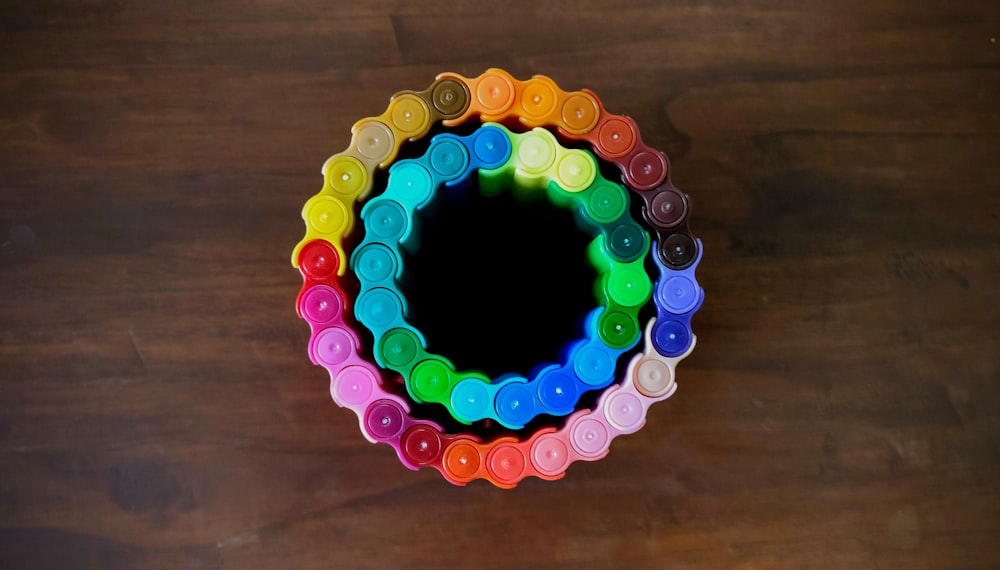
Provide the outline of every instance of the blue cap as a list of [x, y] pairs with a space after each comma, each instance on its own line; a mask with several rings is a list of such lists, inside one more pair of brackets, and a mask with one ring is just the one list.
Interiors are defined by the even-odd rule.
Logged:
[[393, 165], [389, 170], [389, 177], [386, 190], [383, 196], [396, 199], [409, 208], [420, 207], [430, 199], [434, 189], [431, 175], [425, 167], [415, 160], [401, 160]]
[[674, 318], [658, 318], [652, 332], [653, 344], [657, 352], [666, 357], [676, 357], [682, 355], [688, 348], [692, 339], [690, 328], [688, 324]]
[[367, 285], [390, 284], [394, 278], [398, 276], [400, 265], [399, 260], [391, 248], [379, 243], [368, 243], [357, 249], [352, 256], [352, 266], [363, 286]]
[[513, 429], [519, 429], [535, 416], [534, 393], [525, 382], [511, 381], [501, 387], [497, 394], [495, 406], [499, 420], [507, 427]]
[[399, 295], [386, 288], [374, 288], [363, 293], [356, 301], [355, 313], [359, 321], [371, 330], [374, 335], [379, 336], [385, 331], [405, 324], [403, 320], [404, 312], [404, 301]]
[[599, 342], [589, 342], [582, 346], [574, 353], [572, 361], [574, 371], [581, 381], [589, 387], [598, 388], [605, 386], [611, 382], [614, 378], [617, 357], [620, 352], [610, 348]]
[[457, 383], [451, 393], [450, 401], [455, 418], [462, 422], [469, 423], [491, 416], [490, 410], [493, 406], [492, 398], [486, 384], [480, 378], [468, 378]]
[[402, 238], [409, 224], [404, 208], [398, 202], [380, 197], [372, 200], [363, 208], [362, 215], [366, 229], [374, 236], [387, 243], [398, 241]]
[[432, 142], [426, 154], [429, 158], [429, 164], [442, 181], [446, 182], [461, 179], [467, 174], [469, 165], [469, 153], [464, 144], [455, 138], [449, 137], [435, 137]]
[[568, 371], [561, 367], [553, 367], [539, 376], [537, 389], [539, 402], [545, 409], [545, 413], [552, 415], [565, 415], [572, 412], [578, 400], [581, 391], [578, 386], [578, 382], [572, 371]]
[[488, 125], [479, 129], [472, 135], [473, 139], [472, 145], [473, 155], [477, 161], [476, 168], [491, 169], [499, 167], [509, 159], [512, 148], [511, 141], [505, 132], [494, 126]]

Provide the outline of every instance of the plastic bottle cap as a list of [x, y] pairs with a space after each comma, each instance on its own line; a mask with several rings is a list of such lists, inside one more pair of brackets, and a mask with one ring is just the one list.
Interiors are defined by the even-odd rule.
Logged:
[[637, 268], [623, 268], [616, 271], [612, 271], [609, 276], [608, 291], [613, 301], [624, 307], [636, 307], [647, 300], [652, 291], [652, 286], [649, 279], [645, 272]]
[[606, 121], [600, 129], [597, 140], [600, 150], [609, 157], [613, 158], [623, 156], [631, 151], [636, 139], [636, 134], [633, 128], [628, 122], [617, 118], [613, 118]]
[[476, 378], [464, 379], [456, 384], [451, 394], [451, 406], [457, 419], [468, 421], [474, 421], [485, 418], [489, 409], [493, 403], [488, 390], [482, 380]]
[[676, 226], [684, 219], [687, 213], [687, 209], [685, 201], [681, 195], [677, 192], [672, 190], [666, 190], [656, 194], [651, 201], [648, 211], [652, 221], [655, 225], [664, 229], [668, 229]]
[[473, 146], [473, 150], [478, 160], [482, 163], [481, 169], [490, 169], [498, 167], [504, 163], [509, 157], [511, 148], [511, 144], [510, 140], [506, 134], [498, 128], [490, 127], [485, 127], [480, 129], [479, 134], [476, 138]]
[[639, 399], [633, 394], [626, 392], [619, 391], [612, 395], [607, 402], [607, 406], [608, 420], [623, 432], [630, 433], [638, 429], [644, 421], [643, 407]]
[[370, 282], [380, 282], [393, 278], [398, 261], [394, 252], [384, 245], [376, 243], [369, 243], [356, 251], [354, 262], [355, 270], [361, 279]]
[[513, 103], [514, 89], [510, 81], [501, 74], [494, 72], [487, 72], [481, 76], [476, 89], [476, 96], [485, 114], [498, 114], [504, 111]]
[[685, 352], [690, 342], [690, 334], [687, 327], [682, 323], [678, 321], [670, 319], [657, 320], [653, 330], [653, 339], [656, 351], [664, 356], [671, 357], [679, 356]]
[[615, 362], [607, 351], [592, 345], [582, 347], [578, 352], [574, 361], [574, 369], [581, 381], [590, 386], [598, 386], [607, 382], [613, 377], [615, 370]]
[[299, 266], [307, 276], [321, 280], [333, 275], [339, 267], [340, 259], [335, 249], [325, 240], [314, 240], [305, 245], [299, 252]]
[[301, 300], [302, 312], [308, 320], [316, 324], [323, 324], [334, 320], [340, 315], [343, 308], [343, 302], [340, 297], [332, 288], [322, 285], [318, 285], [309, 288]]
[[666, 264], [674, 267], [681, 268], [685, 267], [695, 258], [696, 250], [695, 242], [687, 234], [681, 233], [674, 233], [667, 237], [660, 245], [658, 252], [662, 261]]
[[597, 169], [594, 160], [588, 155], [582, 151], [576, 152], [570, 150], [560, 159], [557, 167], [558, 179], [557, 183], [565, 190], [569, 192], [579, 192], [589, 187], [595, 178]]
[[659, 300], [663, 303], [664, 307], [672, 313], [680, 315], [686, 313], [693, 308], [697, 301], [697, 290], [693, 282], [688, 278], [684, 276], [677, 276], [669, 278], [660, 288]]
[[625, 212], [628, 202], [626, 193], [620, 186], [609, 183], [600, 183], [593, 187], [588, 202], [588, 211], [592, 219], [599, 223], [609, 223], [619, 219]]
[[380, 162], [389, 158], [395, 148], [395, 141], [391, 131], [384, 123], [376, 120], [364, 122], [354, 133], [355, 148], [360, 155], [375, 162]]
[[393, 99], [390, 103], [390, 114], [393, 125], [405, 136], [409, 137], [413, 136], [429, 127], [429, 113], [425, 102], [416, 95], [407, 93]]
[[434, 106], [444, 117], [445, 119], [456, 118], [462, 114], [468, 106], [468, 95], [464, 86], [459, 82], [453, 79], [443, 79], [433, 88], [431, 99]]
[[611, 254], [625, 262], [633, 261], [642, 255], [645, 245], [645, 236], [643, 230], [636, 225], [629, 223], [624, 223], [615, 227], [608, 236], [608, 248]]
[[333, 327], [322, 330], [315, 338], [314, 343], [314, 351], [318, 360], [327, 365], [334, 366], [338, 365], [342, 363], [352, 356], [354, 349], [352, 340], [348, 333], [339, 327]]
[[607, 429], [601, 422], [590, 418], [586, 418], [576, 423], [572, 429], [571, 435], [571, 439], [573, 446], [580, 455], [592, 458], [600, 455], [607, 450], [610, 442], [610, 438]]
[[366, 215], [366, 227], [377, 237], [388, 240], [393, 238], [398, 239], [404, 232], [407, 222], [407, 218], [402, 206], [391, 200], [384, 199], [378, 201]]
[[391, 169], [387, 186], [393, 190], [401, 199], [415, 206], [421, 204], [429, 198], [433, 192], [431, 176], [427, 169], [415, 162], [409, 161], [400, 161]]
[[401, 299], [387, 288], [376, 288], [367, 291], [356, 300], [356, 312], [360, 320], [368, 327], [374, 329], [379, 329], [389, 326], [394, 322], [402, 318], [403, 308]]
[[532, 390], [525, 383], [517, 382], [511, 382], [504, 386], [498, 391], [495, 404], [497, 414], [500, 420], [512, 426], [522, 426], [535, 416]]
[[378, 381], [373, 372], [361, 366], [350, 366], [341, 371], [336, 377], [332, 387], [334, 398], [348, 406], [357, 406], [369, 401], [373, 394]]
[[553, 113], [558, 102], [555, 93], [549, 85], [540, 80], [532, 79], [527, 82], [522, 92], [521, 99], [521, 104], [524, 114], [530, 118], [543, 118], [548, 116]]
[[533, 131], [523, 134], [517, 150], [520, 169], [529, 174], [542, 174], [551, 167], [557, 154], [557, 146], [551, 135], [547, 136], [538, 131]]
[[666, 393], [673, 382], [671, 369], [662, 361], [654, 358], [644, 358], [638, 365], [635, 370], [635, 375], [634, 382], [637, 390], [647, 396], [654, 398], [659, 397]]
[[417, 356], [420, 345], [415, 333], [407, 329], [393, 329], [384, 334], [378, 348], [383, 360], [388, 364], [398, 369], [406, 369]]
[[596, 101], [590, 96], [583, 94], [574, 94], [566, 99], [563, 104], [561, 115], [563, 123], [568, 131], [579, 134], [589, 131], [593, 127], [597, 120], [599, 111]]
[[443, 403], [448, 401], [448, 395], [451, 384], [451, 371], [445, 363], [436, 359], [421, 361], [413, 370], [410, 376], [410, 387], [415, 398], [423, 402], [434, 402]]
[[316, 197], [308, 210], [307, 217], [310, 227], [320, 234], [338, 234], [348, 226], [348, 211], [344, 203], [337, 199], [327, 196]]
[[551, 476], [557, 475], [565, 471], [570, 462], [570, 451], [566, 443], [554, 434], [546, 434], [538, 438], [531, 448], [532, 463], [535, 469], [543, 474]]
[[666, 177], [666, 161], [662, 153], [657, 152], [643, 151], [633, 156], [628, 165], [627, 173], [632, 185], [639, 190], [647, 190], [657, 187]]
[[545, 374], [538, 380], [538, 395], [540, 403], [551, 412], [571, 411], [577, 402], [579, 395], [575, 378], [566, 373], [556, 370]]
[[467, 169], [469, 162], [468, 152], [463, 145], [451, 138], [443, 138], [433, 142], [428, 152], [431, 167], [446, 180], [458, 178]]
[[470, 443], [462, 442], [457, 442], [450, 445], [446, 448], [443, 459], [445, 469], [457, 479], [462, 480], [467, 480], [471, 478], [478, 472], [482, 459], [476, 447]]
[[369, 175], [367, 170], [357, 158], [351, 156], [344, 155], [331, 159], [326, 167], [328, 184], [336, 194], [347, 196], [356, 196], [366, 187]]
[[610, 311], [602, 314], [598, 327], [599, 335], [602, 341], [609, 347], [615, 349], [625, 349], [639, 338], [639, 326], [635, 319], [630, 315], [623, 312], [615, 311]]
[[393, 438], [402, 430], [403, 424], [404, 412], [400, 407], [398, 403], [387, 400], [382, 400], [375, 403], [369, 407], [366, 413], [365, 423], [368, 433], [378, 440], [388, 440]]
[[406, 457], [416, 465], [425, 466], [431, 464], [438, 456], [441, 450], [441, 437], [439, 433], [427, 425], [418, 425], [408, 429], [401, 439], [401, 447]]
[[506, 484], [512, 484], [523, 478], [526, 468], [526, 459], [522, 451], [512, 443], [504, 443], [498, 445], [491, 450], [487, 457], [487, 470], [492, 477], [499, 482]]

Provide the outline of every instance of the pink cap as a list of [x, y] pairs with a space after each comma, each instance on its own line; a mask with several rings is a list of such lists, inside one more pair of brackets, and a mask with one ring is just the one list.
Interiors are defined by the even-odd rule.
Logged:
[[327, 367], [340, 365], [356, 353], [356, 345], [348, 331], [341, 327], [335, 326], [323, 330], [313, 338], [312, 347], [316, 360]]
[[570, 446], [565, 440], [564, 434], [551, 433], [539, 437], [531, 447], [530, 455], [533, 466], [538, 472], [545, 475], [554, 476], [565, 472], [576, 454], [572, 450]]
[[338, 292], [328, 285], [315, 285], [307, 290], [301, 298], [300, 303], [302, 316], [312, 324], [322, 325], [330, 322], [340, 317], [343, 309], [344, 303]]
[[603, 457], [608, 451], [612, 436], [605, 424], [597, 419], [597, 413], [585, 416], [574, 422], [570, 428], [570, 441], [575, 451], [585, 459], [592, 460]]
[[350, 408], [356, 411], [364, 411], [375, 395], [377, 390], [381, 391], [378, 378], [372, 370], [364, 366], [354, 365], [343, 369], [339, 372], [331, 383], [331, 394], [336, 403], [341, 406]]

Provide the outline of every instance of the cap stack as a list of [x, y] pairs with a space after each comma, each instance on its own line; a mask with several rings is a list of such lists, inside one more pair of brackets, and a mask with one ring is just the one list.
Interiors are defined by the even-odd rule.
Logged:
[[[481, 477], [500, 487], [513, 487], [526, 476], [560, 479], [572, 462], [602, 459], [614, 438], [641, 429], [649, 406], [674, 394], [676, 365], [695, 348], [691, 319], [705, 296], [695, 277], [703, 245], [689, 230], [690, 199], [671, 184], [667, 156], [645, 145], [632, 118], [609, 114], [591, 91], [565, 92], [544, 75], [521, 81], [498, 69], [491, 69], [475, 79], [444, 72], [423, 92], [403, 91], [392, 96], [384, 114], [355, 123], [349, 148], [326, 161], [323, 189], [307, 201], [302, 212], [307, 232], [291, 254], [305, 281], [297, 301], [298, 314], [310, 325], [309, 358], [329, 371], [334, 402], [355, 412], [366, 440], [392, 445], [405, 467], [437, 469], [448, 481], [460, 485]], [[402, 252], [416, 253], [420, 212], [447, 186], [462, 191], [475, 176], [482, 194], [512, 191], [546, 197], [552, 204], [574, 211], [593, 240], [586, 253], [599, 274], [594, 287], [597, 306], [586, 315], [583, 337], [566, 346], [561, 362], [539, 363], [530, 374], [490, 378], [475, 370], [458, 370], [447, 357], [429, 352], [423, 334], [407, 320], [407, 301], [398, 284], [405, 271]], [[420, 158], [395, 160], [401, 145], [423, 138], [437, 122], [452, 127], [474, 121], [480, 125], [466, 137], [447, 131], [432, 138]], [[465, 428], [454, 434], [412, 412], [418, 406], [439, 406]], [[355, 207], [359, 201], [363, 237], [353, 246], [346, 239], [356, 226]], [[613, 164], [621, 173], [621, 184], [601, 177], [599, 164]], [[527, 432], [524, 426], [540, 415], [552, 418], [555, 425]], [[483, 442], [484, 424], [506, 427], [506, 434]], [[581, 408], [580, 397], [588, 391], [602, 391], [593, 408]], [[642, 326], [638, 312], [651, 300], [657, 315]], [[375, 169], [389, 169], [385, 188], [375, 188]], [[632, 218], [630, 202], [642, 200], [642, 220]], [[621, 367], [618, 361], [642, 340], [642, 348]], [[375, 342], [363, 347], [359, 326], [367, 330]], [[563, 147], [561, 142], [589, 145], [591, 151]], [[646, 272], [646, 265], [659, 269], [655, 283]]]

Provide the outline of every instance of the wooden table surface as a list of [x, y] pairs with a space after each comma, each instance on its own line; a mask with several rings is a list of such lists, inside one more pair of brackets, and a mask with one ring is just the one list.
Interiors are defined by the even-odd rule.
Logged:
[[[1000, 4], [991, 1], [917, 2], [906, 0], [560, 3], [489, 7], [473, 1], [412, 5], [402, 2], [157, 2], [13, 0], [0, 11], [0, 568], [53, 568], [998, 568], [1000, 522]], [[558, 483], [529, 479], [510, 492], [483, 483], [454, 488], [433, 471], [408, 472], [388, 447], [364, 442], [353, 415], [330, 401], [326, 373], [306, 358], [308, 328], [293, 310], [301, 279], [287, 259], [302, 233], [301, 205], [321, 187], [321, 163], [346, 146], [353, 121], [381, 113], [394, 91], [425, 88], [443, 70], [474, 76], [493, 65], [522, 78], [546, 73], [566, 89], [592, 88], [610, 110], [635, 117], [646, 141], [671, 156], [673, 181], [695, 199], [693, 227], [706, 246], [698, 275], [708, 297], [694, 321], [699, 347], [679, 368], [679, 393], [652, 409], [645, 429], [616, 441], [605, 460], [574, 464]]]

